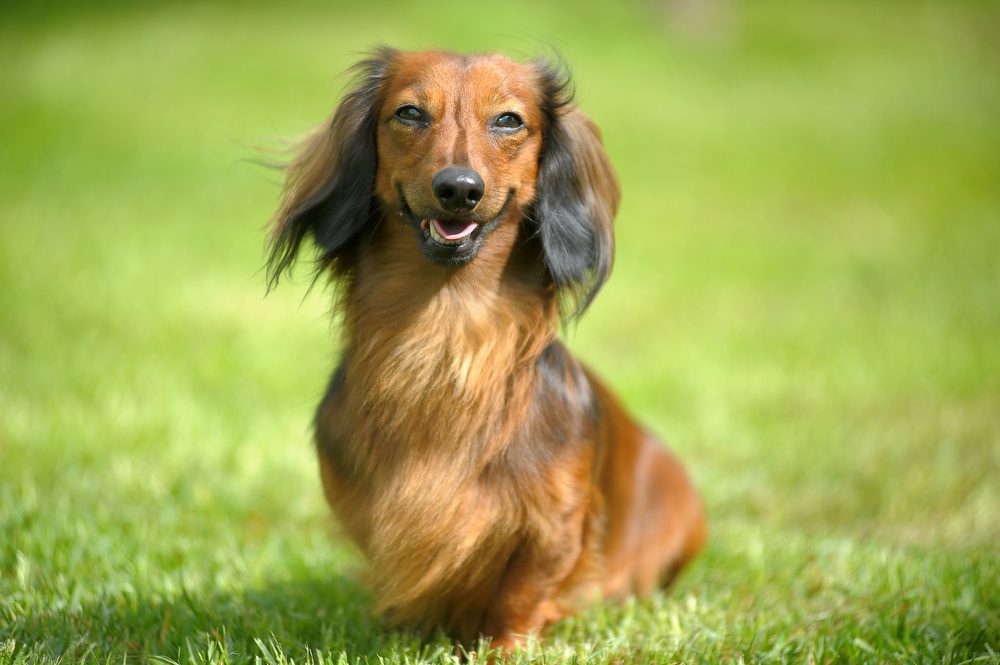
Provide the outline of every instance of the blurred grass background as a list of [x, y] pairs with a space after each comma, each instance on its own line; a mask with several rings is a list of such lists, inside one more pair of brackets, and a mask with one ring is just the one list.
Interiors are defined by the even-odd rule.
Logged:
[[554, 628], [546, 642], [517, 657], [547, 662], [835, 661], [1000, 663], [1000, 5], [982, 0], [723, 3], [717, 0], [546, 3], [513, 0], [494, 6], [458, 2], [307, 3], [39, 4], [0, 8], [0, 663], [159, 657], [173, 661], [447, 662], [450, 645], [382, 631], [368, 616], [355, 553], [331, 532], [309, 441], [309, 420], [335, 356], [327, 295], [301, 280], [264, 297], [263, 227], [276, 203], [279, 176], [247, 162], [257, 147], [300, 134], [327, 115], [346, 81], [337, 75], [364, 50], [381, 42], [408, 49], [498, 50], [527, 58], [554, 44], [575, 67], [579, 103], [600, 125], [624, 186], [615, 274], [569, 341], [682, 456], [702, 489], [713, 521], [710, 550], [669, 594], [622, 606], [600, 607]]

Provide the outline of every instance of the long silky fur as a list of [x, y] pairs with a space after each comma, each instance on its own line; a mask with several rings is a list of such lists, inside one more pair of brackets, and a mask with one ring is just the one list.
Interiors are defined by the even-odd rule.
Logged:
[[304, 239], [311, 235], [320, 253], [316, 267], [317, 274], [332, 266], [334, 274], [349, 273], [350, 265], [338, 270], [341, 260], [365, 234], [373, 231], [378, 222], [379, 210], [372, 193], [377, 164], [375, 125], [381, 90], [397, 51], [383, 46], [351, 68], [356, 83], [340, 103], [331, 118], [304, 140], [297, 150], [297, 156], [286, 168], [286, 178], [280, 204], [273, 221], [269, 244], [268, 275], [269, 288], [275, 286], [283, 273], [291, 268]]
[[475, 259], [457, 271], [429, 265], [408, 239], [394, 234], [387, 212], [372, 190], [377, 163], [376, 124], [382, 89], [392, 74], [396, 52], [384, 49], [359, 65], [359, 82], [289, 168], [281, 205], [273, 224], [269, 268], [272, 283], [292, 264], [305, 238], [314, 238], [321, 265], [339, 283], [345, 352], [316, 414], [316, 439], [326, 495], [344, 529], [368, 557], [375, 610], [390, 624], [429, 630], [439, 626], [467, 644], [483, 631], [503, 632], [505, 607], [495, 607], [517, 562], [553, 552], [552, 566], [563, 586], [538, 590], [552, 599], [536, 611], [549, 620], [563, 616], [581, 596], [601, 591], [598, 543], [605, 529], [596, 466], [606, 453], [595, 442], [606, 429], [590, 378], [555, 339], [560, 313], [580, 313], [591, 301], [610, 272], [613, 249], [611, 227], [619, 198], [618, 182], [603, 150], [597, 128], [569, 100], [567, 79], [553, 67], [536, 66], [538, 101], [545, 117], [535, 200], [529, 209], [510, 208], [518, 223], [501, 224]]
[[572, 86], [565, 66], [552, 61], [539, 60], [535, 65], [538, 72], [544, 122], [542, 151], [537, 186], [537, 198], [529, 217], [536, 226], [542, 245], [546, 266], [562, 298], [561, 309], [565, 319], [580, 316], [592, 302], [610, 274], [614, 250], [612, 225], [620, 200], [619, 182], [603, 148], [600, 129], [572, 103]]
[[[318, 428], [320, 448], [354, 484], [338, 512], [343, 524], [370, 559], [376, 611], [393, 623], [428, 628], [441, 624], [462, 635], [470, 632], [449, 593], [457, 581], [467, 586], [478, 575], [485, 576], [475, 586], [494, 587], [504, 559], [525, 518], [520, 508], [525, 495], [538, 492], [539, 488], [505, 486], [500, 482], [485, 491], [481, 479], [490, 475], [490, 467], [524, 455], [510, 451], [534, 439], [528, 414], [535, 406], [538, 389], [535, 361], [553, 340], [553, 306], [536, 292], [498, 280], [504, 265], [494, 257], [480, 256], [470, 267], [469, 279], [437, 282], [422, 274], [422, 266], [378, 256], [373, 263], [361, 257], [358, 273], [343, 297], [348, 344], [342, 368], [348, 389], [327, 397], [317, 416], [327, 426]], [[336, 405], [338, 413], [358, 414], [358, 418], [327, 420], [328, 409]]]
[[[356, 481], [337, 498], [339, 519], [369, 558], [376, 612], [392, 623], [428, 629], [441, 625], [468, 638], [482, 617], [469, 618], [449, 591], [457, 581], [493, 589], [527, 522], [534, 530], [560, 533], [555, 516], [541, 509], [525, 516], [523, 505], [551, 506], [565, 504], [590, 473], [587, 454], [552, 478], [538, 478], [525, 461], [575, 448], [592, 431], [559, 432], [560, 450], [537, 449], [538, 431], [550, 415], [543, 407], [558, 407], [560, 423], [591, 423], [589, 389], [575, 361], [566, 354], [550, 353], [571, 366], [556, 383], [539, 381], [539, 358], [554, 343], [559, 294], [570, 291], [583, 311], [610, 271], [610, 227], [617, 202], [617, 181], [603, 153], [596, 128], [570, 103], [568, 80], [552, 68], [539, 68], [541, 102], [546, 115], [536, 207], [532, 214], [547, 269], [534, 280], [507, 280], [508, 256], [517, 245], [528, 246], [527, 226], [505, 242], [505, 251], [485, 252], [463, 270], [464, 279], [433, 281], [414, 258], [377, 247], [382, 211], [371, 199], [375, 165], [374, 110], [394, 53], [384, 51], [358, 64], [359, 82], [291, 165], [272, 237], [271, 280], [290, 266], [304, 239], [311, 234], [320, 250], [320, 264], [343, 282], [345, 358], [317, 414], [317, 445], [343, 475]], [[513, 486], [500, 481], [485, 492], [481, 480], [492, 469], [516, 468], [523, 482]], [[324, 415], [333, 406], [359, 417], [331, 422]], [[358, 251], [358, 239], [365, 236], [368, 251]], [[499, 247], [503, 238], [491, 238], [491, 247]], [[556, 290], [543, 288], [547, 277]]]

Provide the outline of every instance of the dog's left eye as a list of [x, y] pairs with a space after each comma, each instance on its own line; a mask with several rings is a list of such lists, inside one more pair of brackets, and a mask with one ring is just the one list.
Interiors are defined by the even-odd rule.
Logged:
[[507, 112], [498, 116], [493, 122], [493, 126], [497, 128], [511, 130], [518, 129], [524, 126], [523, 120], [518, 114], [511, 112]]

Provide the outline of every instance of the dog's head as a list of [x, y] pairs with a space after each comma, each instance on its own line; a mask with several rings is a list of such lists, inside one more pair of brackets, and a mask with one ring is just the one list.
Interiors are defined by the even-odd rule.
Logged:
[[612, 223], [620, 197], [617, 179], [602, 146], [598, 128], [570, 101], [568, 76], [547, 62], [519, 63], [498, 55], [464, 56], [440, 52], [404, 53], [384, 48], [355, 66], [357, 80], [329, 121], [309, 139], [289, 168], [282, 203], [274, 221], [269, 267], [272, 282], [292, 263], [304, 237], [311, 234], [321, 251], [321, 268], [332, 267], [337, 274], [349, 274], [368, 240], [385, 220], [403, 218], [398, 231], [412, 236], [413, 261], [427, 261], [457, 270], [491, 249], [490, 236], [503, 224], [521, 224], [527, 237], [539, 243], [545, 268], [557, 292], [574, 295], [578, 313], [587, 306], [609, 274], [613, 252]]

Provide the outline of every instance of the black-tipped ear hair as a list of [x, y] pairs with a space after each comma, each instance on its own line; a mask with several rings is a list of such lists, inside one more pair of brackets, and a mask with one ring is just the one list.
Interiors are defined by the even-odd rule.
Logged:
[[293, 263], [306, 236], [311, 234], [320, 251], [318, 270], [333, 265], [336, 270], [346, 269], [339, 262], [357, 240], [374, 227], [373, 202], [374, 182], [377, 166], [376, 133], [381, 91], [395, 52], [384, 47], [351, 68], [356, 74], [356, 86], [346, 94], [329, 121], [306, 140], [297, 157], [289, 164], [281, 204], [272, 224], [268, 264], [268, 282], [272, 287]]
[[536, 225], [546, 266], [560, 297], [562, 314], [565, 320], [580, 315], [590, 304], [610, 273], [614, 252], [612, 226], [620, 196], [617, 177], [604, 150], [599, 130], [571, 101], [568, 76], [561, 69], [543, 61], [537, 64], [544, 124], [536, 194], [532, 217]]

